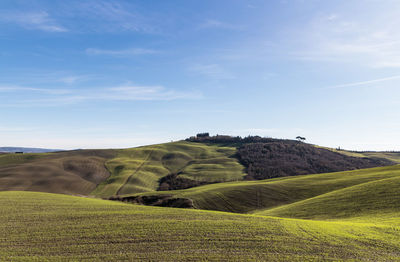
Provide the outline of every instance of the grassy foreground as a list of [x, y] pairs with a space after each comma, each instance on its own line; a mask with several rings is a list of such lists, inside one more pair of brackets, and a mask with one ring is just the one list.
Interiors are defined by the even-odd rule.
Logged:
[[124, 261], [141, 260], [173, 261], [182, 260], [262, 260], [275, 261], [336, 260], [389, 261], [400, 260], [400, 230], [398, 226], [376, 223], [333, 222], [313, 221], [225, 213], [221, 212], [139, 206], [109, 201], [45, 193], [23, 192], [0, 192], [0, 261], [50, 261], [73, 260], [107, 261], [114, 260]]

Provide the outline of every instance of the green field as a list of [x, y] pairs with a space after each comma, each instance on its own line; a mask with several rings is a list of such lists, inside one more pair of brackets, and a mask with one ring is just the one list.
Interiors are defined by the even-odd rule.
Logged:
[[400, 187], [400, 176], [388, 178], [384, 178], [337, 190], [311, 198], [280, 207], [256, 213], [259, 214], [286, 217], [314, 219], [353, 219], [369, 221], [386, 219], [396, 217], [400, 212], [400, 195], [398, 191]]
[[93, 196], [104, 197], [152, 191], [156, 191], [159, 186], [159, 180], [168, 174], [179, 173], [179, 176], [196, 181], [215, 182], [222, 182], [240, 180], [245, 176], [244, 167], [233, 156], [237, 150], [232, 147], [210, 146], [203, 144], [181, 141], [177, 142], [129, 149], [119, 150], [116, 157], [106, 162], [106, 166], [111, 173], [110, 177], [96, 188], [92, 193]]
[[[400, 229], [397, 225], [371, 221], [345, 222], [330, 222], [234, 214], [220, 212], [139, 206], [102, 200], [44, 193], [24, 192], [0, 192], [0, 240], [0, 261], [49, 261], [72, 260], [104, 261], [117, 260], [121, 261], [144, 260], [170, 261], [189, 260], [233, 260], [274, 261], [339, 260], [386, 261], [400, 260]], [[397, 219], [399, 214], [392, 213]]]
[[[230, 146], [219, 144], [209, 144], [182, 141], [134, 148], [114, 150], [83, 150], [38, 154], [0, 154], [0, 190], [22, 190], [80, 195], [88, 195], [105, 198], [109, 197], [152, 192], [171, 189], [167, 183], [162, 184], [161, 180], [171, 175], [186, 182], [175, 188], [186, 188], [204, 184], [234, 181], [242, 181], [247, 174], [245, 168], [236, 157], [237, 149], [234, 145]], [[196, 200], [198, 208], [239, 212], [246, 212], [271, 205], [251, 200], [254, 206], [249, 208], [247, 203], [241, 203], [242, 207], [230, 202], [233, 187], [228, 189], [221, 185], [222, 192], [218, 193], [220, 185], [216, 185], [216, 191], [212, 187], [198, 189], [205, 192], [211, 189], [211, 195], [202, 201], [201, 191], [187, 191], [190, 198]], [[388, 159], [400, 163], [400, 153], [377, 152], [369, 153], [356, 153], [340, 150], [339, 153], [362, 157], [371, 157]], [[264, 186], [257, 186], [257, 191], [251, 191], [244, 201], [252, 197], [263, 198]], [[248, 193], [243, 184], [239, 184], [237, 198]], [[219, 198], [228, 201], [223, 208], [214, 205], [219, 202]], [[208, 201], [214, 196], [217, 200]], [[212, 192], [217, 192], [217, 196]], [[205, 201], [210, 203], [201, 203]]]
[[[141, 260], [154, 261], [242, 260], [259, 261], [319, 261], [323, 260], [378, 261], [400, 261], [400, 165], [331, 173], [294, 176], [255, 181], [243, 181], [245, 170], [235, 157], [236, 148], [180, 141], [171, 143], [119, 150], [83, 150], [44, 154], [0, 155], [0, 190], [8, 190], [0, 193], [0, 261], [108, 261], [112, 260], [123, 261]], [[187, 209], [147, 206], [100, 199], [117, 196], [122, 200], [150, 196], [163, 200], [184, 199], [193, 204], [194, 209]], [[187, 189], [164, 191], [158, 191], [161, 179], [171, 174], [190, 181], [212, 183]], [[377, 153], [369, 157], [397, 159], [397, 153]], [[45, 191], [50, 193], [29, 192], [25, 191]]]
[[310, 175], [263, 180], [261, 181], [245, 181], [213, 184], [182, 190], [159, 192], [148, 192], [139, 195], [160, 195], [164, 194], [171, 195], [177, 198], [187, 198], [192, 199], [196, 208], [200, 209], [213, 210], [242, 213], [247, 213], [261, 210], [265, 210], [319, 196], [327, 193], [334, 192], [347, 188], [347, 189], [373, 181], [378, 181], [390, 178], [400, 178], [400, 165], [392, 166], [351, 171]]
[[360, 152], [354, 151], [340, 150], [332, 148], [320, 146], [316, 146], [314, 147], [320, 148], [327, 149], [334, 152], [342, 154], [348, 156], [366, 158], [366, 157], [371, 158], [386, 159], [400, 164], [400, 152], [373, 152], [375, 151], [367, 152]]
[[210, 146], [203, 144], [181, 141], [177, 142], [127, 149], [113, 150], [82, 150], [40, 154], [0, 154], [0, 190], [21, 190], [82, 195], [91, 195], [99, 197], [108, 197], [116, 195], [129, 194], [152, 191], [156, 191], [159, 187], [161, 178], [171, 174], [175, 174], [190, 181], [197, 181], [205, 183], [211, 183], [242, 180], [245, 175], [244, 168], [233, 156], [236, 152], [236, 148], [220, 146]]

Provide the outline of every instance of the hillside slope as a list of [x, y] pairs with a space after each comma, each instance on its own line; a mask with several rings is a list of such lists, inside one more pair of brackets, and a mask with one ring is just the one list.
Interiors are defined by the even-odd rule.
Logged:
[[138, 260], [179, 261], [188, 260], [197, 261], [206, 259], [215, 261], [228, 260], [241, 261], [245, 260], [264, 261], [318, 261], [325, 260], [392, 261], [400, 259], [400, 231], [398, 226], [375, 223], [327, 222], [233, 214], [219, 212], [138, 206], [108, 201], [54, 194], [27, 192], [0, 192], [0, 244], [0, 261], [24, 261], [28, 260], [47, 261], [74, 261], [78, 260], [101, 261], [129, 261]]
[[[148, 192], [177, 190], [191, 188], [213, 183], [249, 180], [306, 174], [320, 172], [357, 169], [365, 167], [389, 165], [395, 163], [384, 158], [396, 159], [397, 156], [389, 153], [381, 154], [382, 158], [354, 157], [290, 140], [282, 140], [256, 137], [236, 138], [224, 136], [202, 138], [198, 141], [182, 141], [127, 149], [109, 150], [82, 150], [37, 154], [0, 154], [0, 190], [23, 190], [70, 194], [91, 195], [103, 198]], [[241, 200], [251, 202], [252, 194]], [[216, 209], [220, 211], [220, 207], [207, 207], [207, 209]], [[239, 208], [237, 212], [241, 212], [249, 208]], [[265, 204], [252, 204], [263, 208]], [[259, 194], [264, 194], [262, 189]], [[231, 210], [227, 205], [226, 209]]]
[[342, 154], [348, 156], [356, 157], [361, 158], [367, 158], [382, 159], [391, 161], [395, 163], [400, 164], [400, 152], [392, 151], [363, 151], [365, 152], [359, 151], [351, 151], [340, 149], [340, 150], [332, 148], [319, 146], [314, 145], [315, 147], [320, 148], [326, 149], [336, 153]]
[[291, 204], [255, 213], [257, 214], [284, 217], [311, 219], [346, 219], [367, 220], [372, 221], [378, 219], [396, 218], [400, 221], [398, 215], [400, 212], [400, 195], [399, 191], [400, 185], [400, 176], [384, 178], [337, 190], [311, 198]]
[[137, 202], [135, 198], [146, 196], [157, 196], [161, 199], [167, 195], [171, 198], [183, 198], [192, 200], [194, 207], [199, 209], [214, 210], [241, 213], [245, 213], [268, 209], [281, 206], [315, 197], [331, 192], [374, 181], [379, 181], [385, 179], [400, 177], [400, 165], [393, 166], [367, 169], [350, 171], [333, 173], [318, 174], [279, 178], [259, 181], [245, 181], [214, 184], [183, 190], [159, 192], [150, 192], [132, 196], [130, 195], [122, 196], [118, 199], [120, 200]]
[[251, 143], [245, 144], [238, 148], [238, 156], [240, 160], [247, 168], [248, 178], [257, 180], [278, 177], [311, 174], [334, 172], [385, 166], [395, 164], [392, 161], [380, 158], [358, 157], [349, 156], [303, 143], [295, 142], [272, 142], [268, 143]]
[[110, 174], [104, 164], [108, 158], [112, 158], [114, 154], [114, 150], [81, 150], [77, 151], [69, 151], [56, 153], [40, 154], [8, 154], [0, 155], [0, 190], [22, 190], [43, 192], [72, 194], [87, 195], [96, 188], [96, 186], [106, 179]]
[[211, 146], [182, 141], [178, 142], [127, 149], [109, 150], [82, 150], [37, 154], [0, 154], [0, 190], [22, 190], [57, 193], [91, 195], [106, 197], [114, 195], [180, 188], [186, 188], [210, 183], [241, 180], [246, 174], [243, 167], [234, 156], [236, 149], [231, 147]]
[[196, 186], [207, 183], [224, 182], [229, 181], [242, 180], [245, 175], [243, 166], [233, 157], [236, 151], [233, 147], [212, 146], [182, 141], [176, 142], [135, 148], [129, 149], [119, 150], [117, 156], [106, 163], [107, 168], [111, 171], [111, 176], [92, 192], [93, 195], [103, 197], [151, 191], [155, 191], [159, 189], [167, 190], [176, 187], [183, 188]]

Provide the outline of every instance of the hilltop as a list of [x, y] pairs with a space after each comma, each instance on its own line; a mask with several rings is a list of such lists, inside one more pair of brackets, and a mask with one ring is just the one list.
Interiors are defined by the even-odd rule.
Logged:
[[246, 167], [248, 180], [256, 179], [256, 180], [279, 177], [342, 171], [383, 166], [391, 165], [395, 164], [394, 160], [378, 154], [369, 156], [351, 154], [346, 151], [333, 150], [304, 143], [300, 141], [268, 138], [254, 137], [249, 136], [244, 138], [227, 136], [211, 136], [200, 134], [200, 136], [192, 137], [186, 140], [189, 141], [214, 145], [231, 145], [237, 148], [237, 157], [242, 164]]
[[89, 150], [79, 150], [37, 154], [0, 154], [0, 190], [24, 190], [67, 194], [90, 195], [107, 198], [109, 197], [148, 192], [167, 191], [191, 188], [210, 184], [291, 176], [350, 170], [392, 165], [396, 164], [395, 160], [400, 158], [397, 153], [378, 153], [368, 156], [355, 156], [345, 151], [338, 152], [297, 141], [257, 137], [199, 136], [182, 141], [127, 149]]

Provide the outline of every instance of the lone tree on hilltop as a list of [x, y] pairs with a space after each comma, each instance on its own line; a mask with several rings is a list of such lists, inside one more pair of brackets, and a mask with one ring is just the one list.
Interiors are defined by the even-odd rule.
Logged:
[[305, 137], [297, 136], [296, 139], [301, 142], [303, 142], [307, 139]]

